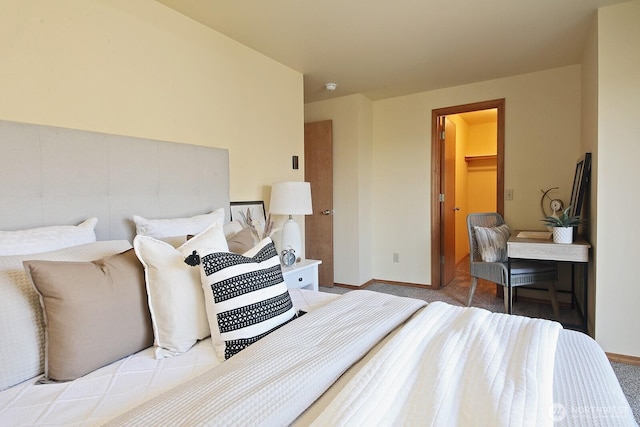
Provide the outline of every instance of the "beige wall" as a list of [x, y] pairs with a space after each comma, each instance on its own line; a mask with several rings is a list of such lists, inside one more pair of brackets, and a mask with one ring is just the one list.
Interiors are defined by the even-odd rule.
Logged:
[[333, 131], [334, 193], [334, 279], [336, 283], [352, 285], [361, 285], [372, 278], [372, 242], [373, 238], [372, 219], [372, 197], [373, 192], [372, 181], [373, 154], [371, 133], [372, 125], [372, 101], [361, 95], [354, 95], [305, 105], [305, 122], [332, 120]]
[[303, 180], [303, 170], [291, 170], [291, 155], [303, 156], [303, 86], [302, 75], [152, 0], [55, 0], [0, 0], [0, 119], [96, 131], [225, 148], [230, 150], [231, 200], [268, 200], [271, 182], [283, 180]]
[[[570, 195], [575, 163], [580, 154], [580, 66], [571, 66], [545, 71], [422, 93], [374, 102], [373, 112], [374, 169], [374, 278], [429, 285], [431, 279], [430, 256], [430, 215], [431, 113], [433, 109], [500, 98], [506, 98], [505, 161], [505, 188], [514, 188], [514, 201], [505, 201], [505, 218], [514, 228], [539, 229], [541, 216], [539, 205], [541, 188], [560, 186], [558, 197], [568, 201]], [[401, 263], [395, 264], [390, 261], [393, 250], [400, 252]], [[391, 220], [387, 212], [391, 210], [399, 214]]]
[[[636, 0], [600, 9], [598, 14], [597, 45], [597, 216], [598, 226], [596, 230], [597, 251], [596, 276], [596, 314], [595, 337], [606, 351], [640, 357], [640, 350], [638, 304], [640, 300], [640, 289], [637, 265], [640, 255], [640, 230], [634, 219], [635, 214], [640, 211], [640, 199], [637, 195], [637, 184], [640, 180], [640, 169], [637, 162], [640, 157], [640, 110], [637, 103], [640, 98], [640, 58], [638, 47], [640, 43], [640, 1]], [[593, 116], [593, 94], [589, 93], [589, 105], [585, 109], [585, 117]], [[586, 132], [592, 133], [594, 126], [584, 128]], [[587, 61], [592, 61], [593, 53], [587, 56]]]

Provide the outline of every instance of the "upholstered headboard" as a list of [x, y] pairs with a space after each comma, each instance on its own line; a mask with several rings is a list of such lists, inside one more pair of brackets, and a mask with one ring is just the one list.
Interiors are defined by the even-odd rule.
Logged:
[[90, 217], [97, 217], [96, 235], [99, 240], [126, 239], [131, 241], [135, 233], [132, 215], [136, 214], [148, 218], [166, 218], [190, 216], [205, 213], [223, 206], [229, 218], [229, 159], [227, 150], [200, 146], [29, 124], [0, 121], [0, 230], [12, 230], [51, 225], [75, 225]]

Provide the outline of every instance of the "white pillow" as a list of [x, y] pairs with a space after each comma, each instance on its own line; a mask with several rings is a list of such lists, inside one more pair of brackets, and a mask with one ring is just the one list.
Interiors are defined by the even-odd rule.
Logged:
[[177, 248], [170, 244], [152, 237], [137, 235], [133, 243], [136, 254], [144, 266], [149, 308], [151, 313], [154, 336], [155, 353], [156, 358], [171, 357], [188, 351], [197, 341], [210, 335], [203, 294], [201, 288], [199, 271], [185, 264], [184, 259], [194, 251], [206, 250], [229, 251], [222, 229], [222, 221], [216, 221], [200, 233]]
[[146, 219], [137, 215], [133, 215], [133, 219], [136, 226], [136, 235], [155, 237], [156, 239], [169, 237], [193, 235], [200, 233], [217, 220], [223, 224], [225, 216], [225, 212], [223, 208], [219, 209], [207, 214], [198, 215], [188, 218], [154, 219]]
[[297, 317], [282, 272], [279, 257], [271, 238], [267, 238], [243, 255], [217, 251], [201, 251], [200, 268], [208, 318], [215, 351], [219, 361], [223, 361]]
[[27, 260], [71, 261], [90, 261], [119, 253], [131, 248], [130, 242], [123, 240], [115, 241], [99, 241], [43, 253], [0, 257], [0, 391], [41, 374], [44, 370], [45, 325], [39, 297], [23, 266], [23, 262]]
[[76, 226], [51, 226], [29, 229], [13, 231], [0, 231], [0, 256], [9, 256], [40, 253], [76, 246], [97, 241], [94, 229], [97, 223], [97, 218], [90, 218]]

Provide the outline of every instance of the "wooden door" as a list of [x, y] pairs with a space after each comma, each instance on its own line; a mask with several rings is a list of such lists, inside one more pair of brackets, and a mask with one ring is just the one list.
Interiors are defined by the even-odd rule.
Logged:
[[445, 132], [441, 132], [443, 148], [442, 171], [443, 171], [442, 192], [444, 199], [441, 205], [443, 258], [441, 262], [442, 266], [442, 287], [448, 284], [455, 278], [455, 231], [456, 215], [457, 209], [455, 205], [455, 176], [456, 154], [456, 130], [455, 123], [445, 117], [441, 117]]
[[332, 287], [334, 283], [333, 248], [333, 161], [332, 138], [332, 120], [305, 123], [304, 155], [305, 175], [305, 181], [310, 182], [312, 196], [313, 214], [305, 216], [305, 252], [308, 259], [322, 260], [318, 271], [319, 285]]

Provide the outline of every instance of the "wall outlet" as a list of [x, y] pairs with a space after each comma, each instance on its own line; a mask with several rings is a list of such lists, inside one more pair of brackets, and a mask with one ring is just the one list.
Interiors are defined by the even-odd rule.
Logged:
[[504, 194], [505, 200], [511, 201], [512, 199], [513, 201], [514, 190], [512, 189], [505, 189], [505, 196]]
[[399, 263], [399, 253], [395, 252], [393, 254], [393, 262], [395, 263]]

